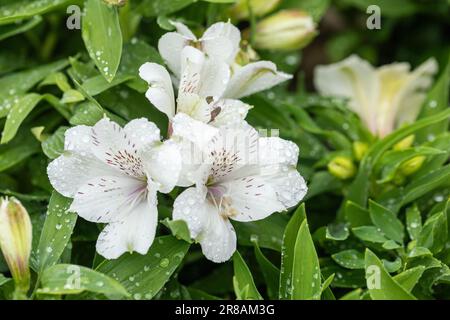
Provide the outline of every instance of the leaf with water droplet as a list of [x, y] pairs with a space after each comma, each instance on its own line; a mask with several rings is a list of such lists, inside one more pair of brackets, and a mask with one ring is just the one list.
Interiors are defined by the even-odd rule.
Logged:
[[87, 0], [85, 4], [85, 14], [82, 21], [82, 36], [88, 52], [91, 58], [95, 63], [97, 67], [108, 82], [111, 82], [114, 78], [118, 69], [122, 52], [122, 35], [119, 20], [118, 9], [114, 6], [110, 6], [103, 1], [93, 0]]

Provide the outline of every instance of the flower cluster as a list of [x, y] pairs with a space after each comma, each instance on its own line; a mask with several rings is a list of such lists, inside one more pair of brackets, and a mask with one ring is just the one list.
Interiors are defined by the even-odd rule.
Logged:
[[[171, 72], [156, 63], [145, 63], [139, 70], [140, 76], [150, 85], [145, 95], [153, 105], [169, 117], [169, 138], [161, 142], [159, 129], [146, 119], [137, 119], [130, 122], [123, 128], [105, 117], [93, 126], [77, 126], [65, 131], [65, 152], [48, 166], [48, 174], [53, 187], [64, 196], [74, 198], [70, 210], [89, 221], [106, 224], [97, 241], [97, 251], [107, 259], [114, 259], [126, 252], [146, 253], [154, 240], [158, 220], [157, 205], [157, 192], [167, 193], [177, 186], [187, 188], [178, 195], [173, 206], [173, 220], [185, 220], [193, 239], [200, 243], [204, 254], [210, 261], [223, 262], [229, 259], [236, 249], [236, 235], [230, 220], [245, 222], [258, 220], [296, 205], [305, 195], [307, 188], [304, 180], [296, 169], [299, 151], [295, 144], [277, 137], [263, 137], [244, 120], [251, 106], [237, 99], [270, 88], [292, 77], [279, 71], [271, 61], [259, 61], [241, 65], [237, 63], [241, 38], [239, 30], [230, 23], [217, 23], [208, 28], [201, 38], [197, 38], [184, 24], [174, 22], [177, 31], [165, 34], [159, 41], [159, 50]], [[179, 89], [175, 98], [174, 87]]]

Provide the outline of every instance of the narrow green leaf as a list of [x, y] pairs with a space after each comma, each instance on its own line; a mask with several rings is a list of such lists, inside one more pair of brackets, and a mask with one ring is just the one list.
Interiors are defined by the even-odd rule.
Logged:
[[357, 227], [361, 226], [370, 225], [372, 222], [370, 216], [370, 214], [368, 210], [355, 203], [348, 201], [345, 207], [345, 214], [346, 220], [350, 223], [352, 227]]
[[297, 209], [290, 220], [286, 227], [283, 238], [283, 243], [281, 251], [280, 285], [279, 296], [280, 299], [290, 299], [292, 291], [292, 276], [294, 261], [295, 244], [296, 242], [298, 231], [302, 223], [306, 218], [305, 205], [301, 204]]
[[408, 233], [411, 239], [412, 240], [416, 240], [419, 236], [422, 229], [422, 219], [421, 214], [417, 206], [415, 205], [411, 207], [409, 207], [406, 211], [406, 225]]
[[36, 0], [32, 1], [22, 0], [23, 1], [14, 2], [0, 7], [0, 25], [3, 24], [11, 23], [15, 21], [24, 19], [36, 16], [63, 6], [63, 5], [72, 1], [66, 0]]
[[415, 297], [413, 296], [404, 288], [391, 277], [384, 267], [382, 263], [375, 254], [368, 249], [366, 249], [365, 258], [366, 280], [370, 296], [374, 300], [415, 300]]
[[236, 297], [243, 300], [262, 300], [262, 297], [258, 291], [254, 282], [252, 274], [247, 265], [237, 250], [233, 255], [234, 277], [233, 279]]
[[267, 288], [268, 297], [271, 299], [278, 299], [279, 283], [279, 278], [280, 270], [269, 261], [264, 255], [258, 245], [256, 241], [254, 243], [255, 255], [261, 270], [264, 277]]
[[420, 279], [422, 275], [426, 268], [423, 266], [418, 266], [413, 268], [412, 268], [402, 272], [397, 275], [396, 275], [392, 278], [405, 289], [409, 292], [411, 292]]
[[341, 266], [348, 269], [364, 269], [365, 264], [364, 259], [364, 255], [358, 251], [357, 251], [353, 249], [349, 249], [336, 253], [331, 256], [334, 261]]
[[91, 58], [107, 81], [110, 82], [114, 79], [120, 62], [122, 51], [122, 38], [117, 7], [107, 5], [104, 1], [92, 0], [87, 0], [85, 4], [85, 15], [82, 21], [82, 36], [88, 52]]
[[383, 243], [387, 241], [388, 240], [381, 231], [377, 228], [373, 226], [361, 226], [359, 227], [351, 229], [355, 236], [364, 241], [366, 241], [376, 243]]
[[169, 220], [167, 217], [162, 223], [167, 227], [169, 228], [172, 233], [172, 235], [179, 239], [183, 240], [189, 243], [192, 243], [192, 241], [188, 227], [185, 221], [183, 220]]
[[401, 221], [391, 212], [386, 208], [382, 206], [371, 200], [369, 202], [369, 210], [371, 219], [374, 225], [380, 229], [387, 237], [399, 243], [403, 243], [404, 233], [404, 227]]
[[298, 232], [294, 252], [294, 260], [292, 274], [292, 299], [297, 300], [316, 300], [320, 299], [321, 293], [321, 275], [318, 257], [315, 248], [306, 220], [304, 220]]
[[8, 38], [25, 32], [33, 28], [37, 25], [43, 21], [41, 20], [43, 20], [41, 16], [36, 16], [18, 25], [14, 24], [6, 25], [0, 25], [0, 41], [1, 41]]
[[65, 133], [68, 128], [66, 127], [59, 127], [52, 135], [42, 142], [42, 149], [45, 155], [50, 159], [54, 159], [58, 157], [63, 153], [64, 149]]
[[163, 287], [181, 263], [190, 246], [187, 242], [179, 240], [172, 236], [162, 236], [155, 239], [149, 251], [146, 255], [141, 255], [137, 253], [121, 255], [120, 259], [105, 261], [98, 266], [97, 271], [104, 273], [119, 281], [132, 296], [136, 300], [153, 298]]
[[17, 132], [20, 126], [25, 119], [38, 103], [41, 101], [42, 97], [41, 95], [35, 93], [31, 93], [19, 98], [18, 100], [11, 109], [7, 118], [4, 129], [3, 128], [1, 143], [3, 144], [8, 142], [13, 139]]
[[424, 224], [422, 229], [417, 240], [417, 246], [427, 248], [434, 254], [438, 253], [444, 248], [447, 241], [448, 233], [448, 225], [447, 216], [443, 211], [436, 213], [429, 217]]
[[72, 201], [71, 199], [65, 197], [54, 191], [50, 199], [46, 218], [39, 242], [37, 255], [39, 263], [39, 268], [41, 271], [57, 263], [67, 245], [71, 239], [71, 235], [77, 219], [77, 214], [68, 211]]
[[112, 299], [117, 298], [126, 297], [130, 295], [125, 288], [116, 280], [106, 275], [88, 268], [81, 266], [69, 264], [57, 264], [46, 269], [41, 276], [41, 287], [38, 291], [38, 293], [55, 295], [68, 294], [78, 294], [86, 291], [103, 294]]

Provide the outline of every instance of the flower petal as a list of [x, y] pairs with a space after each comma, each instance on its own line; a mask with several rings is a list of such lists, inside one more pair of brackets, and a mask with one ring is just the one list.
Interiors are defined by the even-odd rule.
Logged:
[[234, 61], [236, 56], [239, 51], [240, 47], [241, 35], [239, 29], [229, 22], [219, 22], [212, 25], [206, 30], [201, 39], [203, 49], [207, 55], [216, 59], [223, 61], [231, 65]]
[[146, 93], [147, 99], [159, 110], [164, 113], [170, 118], [172, 118], [175, 112], [175, 102], [174, 93], [170, 76], [166, 69], [160, 65], [155, 63], [149, 63], [147, 62], [140, 67], [139, 72], [140, 77], [149, 84], [149, 88]]
[[171, 72], [179, 79], [181, 72], [181, 52], [185, 46], [189, 44], [190, 40], [184, 36], [179, 33], [175, 32], [171, 32], [163, 35], [160, 39], [158, 43], [158, 49], [163, 59], [166, 63]]
[[295, 167], [288, 168], [283, 166], [279, 172], [274, 174], [262, 177], [266, 182], [271, 185], [276, 192], [278, 200], [282, 203], [285, 209], [292, 207], [296, 205], [303, 199], [306, 194], [308, 189], [306, 183], [304, 179], [296, 169]]
[[124, 131], [126, 135], [130, 137], [130, 139], [133, 143], [137, 149], [141, 149], [145, 148], [150, 145], [161, 140], [160, 131], [158, 127], [153, 123], [144, 118], [136, 119], [131, 121], [124, 127]]
[[223, 96], [225, 98], [233, 98], [238, 99], [252, 94], [261, 91], [268, 89], [292, 78], [292, 76], [282, 72], [277, 71], [277, 68], [275, 64], [269, 61], [260, 61], [251, 63], [237, 69], [234, 73]]
[[185, 114], [181, 113], [176, 115], [173, 119], [172, 125], [173, 131], [173, 136], [177, 136], [191, 142], [196, 146], [201, 149], [205, 147], [214, 136], [218, 134], [218, 129], [208, 125], [200, 121], [194, 119]]
[[90, 179], [88, 182], [80, 187], [75, 195], [69, 211], [75, 212], [81, 217], [92, 222], [110, 222], [119, 220], [119, 216], [123, 216], [133, 209], [135, 202], [144, 195], [147, 189], [147, 184], [143, 181], [123, 176], [103, 176]]
[[68, 129], [65, 131], [65, 135], [64, 150], [76, 152], [81, 153], [91, 154], [91, 126], [80, 125]]
[[278, 200], [277, 194], [273, 186], [266, 181], [262, 177], [256, 176], [248, 176], [237, 180], [225, 182], [221, 184], [227, 190], [225, 196], [231, 200], [230, 207], [234, 209], [230, 217], [231, 219], [243, 222], [260, 220], [265, 218], [275, 212], [284, 210], [285, 206]]
[[137, 204], [133, 210], [125, 217], [121, 220], [109, 224], [104, 228], [99, 237], [96, 245], [96, 249], [98, 253], [107, 259], [115, 259], [119, 257], [124, 253], [129, 252], [137, 252], [141, 254], [146, 254], [154, 240], [157, 224], [157, 205], [151, 201], [144, 200]]
[[81, 186], [94, 177], [109, 175], [118, 175], [119, 173], [114, 169], [107, 166], [93, 155], [76, 153], [68, 151], [50, 163], [47, 168], [47, 172], [50, 182], [55, 190], [67, 197], [73, 197]]
[[199, 240], [203, 253], [207, 259], [216, 263], [221, 263], [229, 260], [235, 251], [236, 250], [237, 242], [236, 234], [232, 225], [228, 219], [223, 219], [218, 213], [216, 208], [210, 206], [211, 209], [208, 213], [208, 222], [203, 233], [199, 236]]
[[92, 147], [91, 149], [95, 156], [108, 165], [114, 168], [124, 174], [135, 177], [140, 178], [144, 176], [142, 161], [140, 157], [140, 152], [145, 146], [146, 141], [151, 144], [155, 141], [156, 131], [152, 129], [145, 135], [138, 138], [130, 136], [135, 132], [130, 133], [131, 129], [138, 125], [145, 124], [147, 128], [153, 127], [144, 121], [140, 121], [131, 124], [127, 131], [115, 123], [105, 118], [95, 124], [92, 128], [91, 139], [92, 137]]
[[179, 147], [174, 141], [168, 140], [161, 145], [145, 150], [143, 154], [144, 166], [147, 177], [151, 177], [154, 182], [158, 185], [158, 191], [165, 193], [169, 193], [175, 186], [178, 180], [182, 165]]
[[258, 155], [258, 163], [260, 166], [275, 165], [285, 165], [296, 166], [297, 164], [299, 153], [299, 149], [297, 145], [293, 142], [276, 137], [268, 137], [264, 138], [260, 138], [258, 142], [259, 142]]
[[375, 134], [377, 130], [376, 123], [376, 112], [380, 86], [379, 79], [375, 70], [367, 61], [363, 60], [355, 55], [353, 55], [338, 63], [325, 66], [318, 66], [315, 71], [314, 79], [316, 88], [322, 95], [343, 97], [349, 99], [349, 105], [350, 109], [357, 113], [361, 119], [365, 122], [368, 128]]
[[223, 93], [230, 77], [230, 67], [224, 62], [210, 57], [206, 57], [204, 53], [194, 47], [186, 46], [183, 50], [181, 56], [181, 68], [182, 72], [180, 81], [179, 94], [186, 93], [195, 93], [202, 97], [220, 97]]
[[221, 99], [220, 101], [214, 102], [210, 104], [210, 115], [214, 115], [211, 118], [210, 124], [217, 127], [230, 126], [239, 126], [243, 122], [247, 115], [249, 110], [253, 107], [239, 100], [227, 99]]
[[205, 199], [206, 195], [206, 190], [191, 187], [182, 192], [175, 200], [173, 207], [173, 215], [172, 213], [173, 220], [183, 220], [186, 222], [189, 229], [191, 238], [196, 239], [206, 226], [208, 222], [209, 206]]

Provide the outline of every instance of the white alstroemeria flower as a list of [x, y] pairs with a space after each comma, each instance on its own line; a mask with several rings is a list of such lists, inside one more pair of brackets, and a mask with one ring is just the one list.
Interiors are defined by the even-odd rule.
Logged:
[[145, 255], [153, 242], [157, 224], [157, 191], [167, 193], [171, 191], [177, 182], [181, 167], [179, 147], [170, 140], [163, 143], [160, 142], [160, 132], [154, 123], [142, 118], [131, 121], [123, 128], [108, 119], [104, 118], [91, 127], [82, 125], [68, 129], [65, 134], [65, 152], [48, 165], [48, 176], [53, 187], [64, 196], [73, 198], [73, 202], [69, 210], [75, 212], [81, 217], [91, 222], [108, 223], [99, 236], [96, 247], [98, 253], [108, 259], [114, 259], [126, 252], [135, 251]]
[[[216, 61], [221, 61], [227, 64], [231, 70], [231, 76], [223, 94], [223, 98], [236, 99], [250, 95], [254, 93], [268, 89], [292, 78], [291, 75], [278, 71], [276, 65], [269, 61], [260, 61], [241, 66], [235, 63], [237, 54], [239, 53], [241, 37], [240, 30], [230, 23], [220, 22], [213, 24], [208, 28], [200, 39], [197, 39], [187, 26], [178, 22], [171, 22], [176, 27], [177, 31], [164, 34], [159, 41], [158, 48], [161, 55], [167, 64], [174, 76], [176, 81], [180, 79], [183, 72], [183, 65], [181, 57], [183, 49], [187, 46], [191, 46], [196, 48], [203, 52], [208, 57]], [[210, 79], [203, 79], [203, 81], [210, 81]]]
[[[296, 169], [299, 149], [294, 143], [276, 137], [262, 138], [255, 129], [247, 125], [240, 128], [214, 128], [181, 114], [174, 116], [172, 137], [181, 139], [186, 144], [192, 144], [191, 156], [184, 152], [183, 161], [193, 162], [186, 178], [197, 185], [187, 189], [177, 197], [174, 204], [173, 219], [186, 221], [192, 238], [196, 239], [200, 244], [204, 255], [210, 260], [217, 263], [227, 261], [236, 249], [236, 235], [230, 220], [245, 222], [263, 219], [275, 212], [282, 211], [297, 204], [306, 194], [307, 188], [304, 180]], [[202, 160], [196, 165], [198, 159]]]
[[357, 56], [353, 55], [338, 63], [325, 66], [319, 66], [315, 71], [315, 85], [320, 94], [349, 98], [349, 106], [363, 120], [370, 131], [374, 134], [383, 137], [405, 123], [412, 122], [416, 119], [426, 95], [425, 91], [429, 88], [432, 82], [432, 77], [437, 71], [437, 64], [434, 58], [430, 58], [412, 72], [409, 63], [395, 63], [383, 66], [377, 69]]
[[139, 68], [140, 77], [149, 83], [149, 88], [145, 95], [155, 107], [167, 115], [171, 120], [176, 113], [184, 113], [200, 121], [216, 126], [224, 126], [238, 123], [244, 120], [251, 106], [238, 100], [222, 98], [230, 76], [230, 71], [227, 64], [218, 60], [211, 58], [207, 58], [204, 53], [192, 47], [188, 46], [183, 48], [181, 61], [183, 70], [179, 87], [177, 100], [175, 97], [170, 76], [167, 70], [159, 64], [151, 63], [146, 63]]

